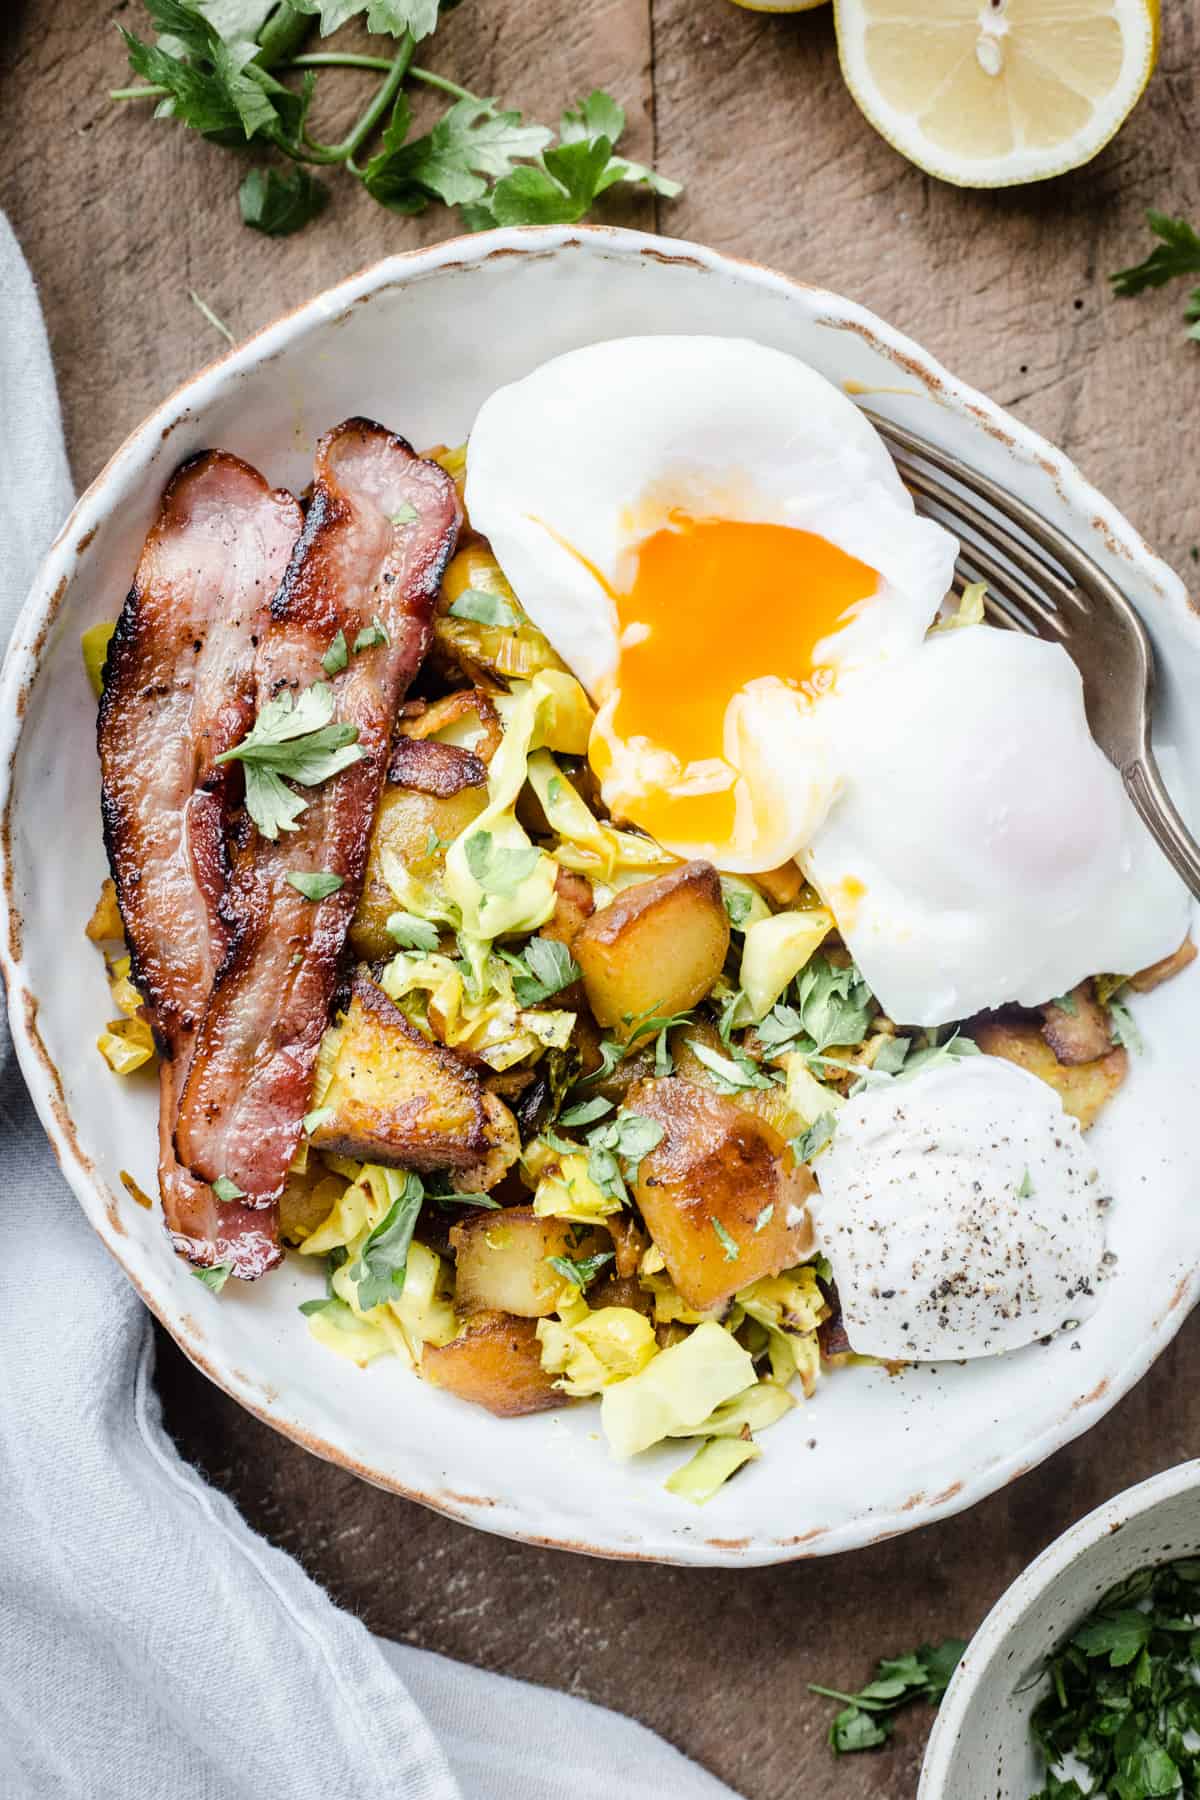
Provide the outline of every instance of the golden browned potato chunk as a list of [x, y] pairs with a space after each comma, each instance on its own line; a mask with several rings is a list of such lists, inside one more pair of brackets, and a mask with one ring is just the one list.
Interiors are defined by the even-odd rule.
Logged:
[[587, 920], [572, 945], [592, 1011], [600, 1025], [626, 1033], [630, 1021], [651, 1014], [671, 1014], [689, 1009], [707, 994], [720, 974], [729, 943], [730, 928], [717, 873], [711, 864], [699, 861], [684, 864], [651, 881], [624, 890]]
[[422, 1355], [420, 1374], [434, 1385], [482, 1407], [502, 1418], [542, 1411], [565, 1404], [565, 1396], [553, 1385], [553, 1377], [542, 1370], [535, 1321], [495, 1311], [473, 1314], [457, 1337], [441, 1347], [426, 1343]]
[[485, 1120], [485, 1150], [481, 1158], [457, 1170], [452, 1185], [461, 1193], [481, 1192], [487, 1193], [497, 1186], [511, 1167], [517, 1162], [521, 1152], [520, 1133], [516, 1118], [502, 1099], [484, 1089], [482, 1096]]
[[555, 908], [552, 917], [542, 928], [541, 935], [571, 947], [588, 920], [595, 912], [591, 885], [585, 876], [560, 867], [556, 876], [555, 891]]
[[728, 1099], [674, 1076], [640, 1083], [627, 1097], [628, 1108], [660, 1123], [665, 1133], [660, 1145], [640, 1162], [635, 1191], [647, 1228], [662, 1253], [675, 1286], [687, 1304], [700, 1312], [723, 1306], [740, 1287], [796, 1264], [812, 1251], [812, 1233], [806, 1203], [816, 1184], [807, 1165], [796, 1166], [784, 1140], [769, 1124], [738, 1108]]
[[1053, 1000], [1041, 1008], [1043, 1019], [1042, 1034], [1059, 1062], [1070, 1065], [1090, 1063], [1105, 1055], [1112, 1047], [1113, 1040], [1107, 1014], [1097, 1001], [1091, 979], [1076, 986], [1066, 998], [1065, 1006]]
[[341, 1028], [332, 1080], [320, 1103], [321, 1116], [309, 1132], [311, 1146], [367, 1161], [420, 1170], [461, 1169], [479, 1161], [488, 1148], [484, 1096], [478, 1080], [453, 1053], [426, 1040], [374, 983], [361, 973], [355, 978], [351, 1001]]
[[581, 1259], [612, 1248], [604, 1232], [584, 1232], [558, 1219], [536, 1217], [531, 1206], [518, 1206], [496, 1211], [478, 1211], [453, 1227], [449, 1238], [457, 1260], [456, 1305], [465, 1313], [487, 1310], [506, 1312], [525, 1318], [545, 1317], [554, 1311], [565, 1280], [547, 1261], [552, 1257]]
[[427, 881], [437, 876], [444, 860], [444, 848], [476, 818], [486, 803], [486, 787], [471, 785], [445, 797], [391, 785], [384, 787], [376, 817], [362, 894], [349, 933], [354, 952], [368, 962], [393, 955], [397, 946], [387, 931], [387, 919], [399, 906], [383, 874], [383, 851], [391, 851], [415, 879]]
[[1065, 1110], [1078, 1119], [1083, 1130], [1091, 1126], [1102, 1109], [1123, 1084], [1129, 1060], [1125, 1048], [1117, 1046], [1091, 1063], [1061, 1064], [1034, 1021], [1000, 1018], [979, 1021], [970, 1031], [983, 1052], [1009, 1060], [1039, 1077], [1059, 1093]]
[[1197, 950], [1189, 934], [1175, 952], [1133, 975], [1128, 984], [1136, 991], [1142, 993], [1147, 992], [1179, 973], [1197, 957]]

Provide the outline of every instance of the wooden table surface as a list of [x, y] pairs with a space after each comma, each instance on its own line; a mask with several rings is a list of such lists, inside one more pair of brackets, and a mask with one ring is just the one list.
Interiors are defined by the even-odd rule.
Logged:
[[[470, 0], [444, 25], [426, 59], [471, 87], [552, 120], [563, 102], [602, 84], [623, 100], [632, 121], [629, 148], [687, 183], [678, 203], [624, 200], [605, 217], [704, 241], [861, 299], [1064, 448], [1181, 572], [1190, 573], [1200, 529], [1199, 349], [1181, 336], [1181, 292], [1114, 303], [1105, 276], [1145, 254], [1145, 208], [1200, 215], [1200, 175], [1194, 147], [1198, 29], [1193, 7], [1169, 6], [1160, 69], [1130, 125], [1087, 170], [1042, 186], [991, 194], [961, 192], [929, 180], [901, 159], [864, 123], [840, 81], [829, 8], [787, 19], [739, 11], [723, 0]], [[830, 1707], [805, 1692], [809, 1679], [857, 1686], [879, 1656], [974, 1627], [1006, 1584], [1056, 1533], [1112, 1493], [1195, 1452], [1200, 1441], [1200, 1332], [1193, 1321], [1139, 1387], [1090, 1435], [969, 1514], [852, 1556], [743, 1573], [625, 1566], [535, 1550], [473, 1533], [306, 1456], [225, 1400], [164, 1339], [159, 1372], [168, 1423], [182, 1447], [262, 1530], [377, 1632], [621, 1708], [652, 1725], [752, 1800], [912, 1800], [928, 1713], [909, 1716], [892, 1751], [834, 1762], [822, 1742]], [[0, 28], [0, 196], [40, 283], [59, 373], [72, 466], [81, 485], [154, 402], [223, 347], [187, 296], [195, 289], [240, 338], [325, 285], [384, 254], [447, 235], [450, 216], [393, 217], [341, 180], [326, 218], [295, 238], [267, 241], [237, 224], [233, 158], [179, 130], [105, 101], [124, 73], [114, 22], [141, 27], [138, 0], [7, 0]], [[356, 77], [345, 77], [344, 107], [354, 110]]]

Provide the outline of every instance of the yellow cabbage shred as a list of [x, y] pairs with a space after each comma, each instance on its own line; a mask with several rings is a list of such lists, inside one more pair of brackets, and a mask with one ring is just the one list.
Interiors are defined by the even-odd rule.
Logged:
[[533, 1203], [534, 1215], [587, 1225], [603, 1225], [605, 1220], [623, 1208], [618, 1198], [602, 1190], [589, 1176], [587, 1152], [568, 1154], [553, 1152], [553, 1160], [542, 1164], [536, 1148], [531, 1146], [535, 1153], [532, 1157], [526, 1152], [526, 1168], [540, 1168]]
[[384, 969], [380, 982], [385, 992], [400, 1006], [414, 995], [425, 995], [424, 1019], [416, 1015], [413, 1020], [450, 1047], [470, 1049], [498, 1073], [549, 1048], [565, 1048], [575, 1024], [575, 1012], [553, 1009], [522, 1009], [514, 998], [511, 972], [503, 962], [487, 955], [483, 945], [479, 994], [472, 994], [460, 964], [438, 953], [399, 952]]
[[761, 1020], [785, 991], [792, 980], [805, 966], [834, 925], [833, 915], [823, 907], [804, 911], [788, 910], [749, 924], [746, 930], [740, 972], [740, 984], [749, 1004], [754, 1021]]
[[817, 1328], [830, 1313], [813, 1266], [806, 1265], [773, 1277], [763, 1278], [738, 1292], [727, 1322], [728, 1330], [737, 1331], [745, 1320], [753, 1321], [765, 1334], [773, 1380], [782, 1387], [798, 1376], [806, 1398], [814, 1393], [820, 1371], [820, 1349]]
[[683, 1341], [659, 1352], [640, 1372], [603, 1391], [600, 1421], [614, 1455], [630, 1457], [668, 1436], [701, 1425], [716, 1408], [756, 1383], [757, 1377], [750, 1355], [727, 1330], [711, 1321], [698, 1324]]
[[111, 1070], [118, 1075], [127, 1075], [149, 1062], [155, 1056], [155, 1046], [150, 1026], [141, 1015], [142, 997], [130, 978], [131, 959], [127, 954], [108, 963], [108, 976], [112, 1000], [123, 1016], [109, 1022], [96, 1041], [98, 1049]]
[[81, 649], [85, 671], [97, 701], [101, 698], [103, 690], [103, 671], [110, 641], [116, 627], [116, 622], [111, 620], [100, 622], [86, 629], [81, 635]]
[[554, 857], [563, 866], [611, 885], [620, 875], [631, 875], [640, 880], [678, 863], [678, 858], [649, 839], [598, 820], [547, 750], [536, 750], [528, 759], [528, 779], [556, 839]]
[[736, 1472], [748, 1463], [762, 1458], [762, 1448], [751, 1440], [739, 1438], [711, 1438], [683, 1465], [670, 1476], [663, 1486], [671, 1493], [696, 1505], [705, 1505]]
[[606, 1307], [591, 1312], [582, 1296], [573, 1290], [560, 1295], [557, 1318], [541, 1318], [536, 1326], [543, 1370], [560, 1378], [555, 1385], [568, 1395], [581, 1398], [612, 1390], [615, 1384], [622, 1384], [637, 1376], [660, 1354], [652, 1325], [641, 1313], [626, 1307]]

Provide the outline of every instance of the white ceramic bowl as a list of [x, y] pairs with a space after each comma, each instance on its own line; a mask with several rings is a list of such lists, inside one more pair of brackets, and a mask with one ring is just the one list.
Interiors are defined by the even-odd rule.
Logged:
[[110, 1006], [100, 958], [81, 935], [103, 876], [93, 706], [78, 656], [81, 628], [117, 613], [165, 481], [179, 460], [205, 446], [225, 446], [298, 491], [308, 480], [316, 435], [350, 413], [372, 414], [418, 443], [461, 440], [485, 394], [555, 354], [596, 339], [630, 333], [709, 332], [746, 335], [797, 354], [1006, 484], [1057, 522], [1120, 580], [1151, 626], [1167, 676], [1161, 728], [1188, 780], [1200, 791], [1200, 716], [1174, 703], [1175, 688], [1200, 681], [1200, 632], [1178, 581], [1059, 452], [944, 371], [923, 350], [851, 302], [695, 246], [618, 231], [555, 228], [485, 234], [392, 259], [330, 290], [198, 375], [137, 429], [77, 505], [35, 585], [6, 661], [0, 703], [0, 777], [5, 875], [2, 957], [17, 1048], [42, 1119], [90, 1221], [187, 1354], [241, 1403], [298, 1441], [378, 1482], [489, 1530], [611, 1555], [706, 1563], [754, 1563], [843, 1550], [925, 1523], [981, 1498], [1087, 1428], [1148, 1368], [1197, 1298], [1200, 1234], [1191, 1149], [1197, 1060], [1194, 1027], [1200, 964], [1139, 1006], [1151, 1051], [1095, 1133], [1115, 1191], [1111, 1243], [1121, 1259], [1104, 1308], [1083, 1331], [1006, 1359], [888, 1376], [881, 1368], [841, 1373], [766, 1436], [764, 1459], [699, 1512], [662, 1490], [678, 1451], [619, 1465], [606, 1455], [593, 1407], [502, 1423], [422, 1384], [393, 1361], [362, 1372], [321, 1350], [295, 1311], [318, 1277], [296, 1259], [260, 1285], [210, 1295], [168, 1251], [158, 1218], [127, 1198], [120, 1171], [154, 1191], [155, 1096], [150, 1082], [110, 1077], [93, 1046]]
[[1046, 1778], [1030, 1734], [1030, 1716], [1049, 1685], [1041, 1673], [1046, 1659], [1083, 1620], [1108, 1589], [1143, 1567], [1197, 1554], [1200, 1549], [1200, 1461], [1191, 1461], [1155, 1476], [1102, 1505], [1055, 1540], [1000, 1598], [970, 1643], [939, 1708], [925, 1756], [917, 1800], [1028, 1800]]

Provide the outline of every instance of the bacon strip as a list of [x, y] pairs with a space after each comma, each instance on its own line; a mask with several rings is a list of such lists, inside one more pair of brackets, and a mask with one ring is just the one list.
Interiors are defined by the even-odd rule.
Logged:
[[[340, 629], [349, 645], [377, 618], [390, 640], [350, 655], [347, 667], [333, 678], [336, 718], [356, 725], [364, 757], [320, 786], [302, 790], [308, 804], [295, 829], [275, 842], [257, 838], [229, 890], [234, 936], [203, 1022], [176, 1123], [178, 1157], [202, 1181], [230, 1178], [255, 1205], [267, 1206], [279, 1196], [298, 1141], [347, 930], [358, 900], [397, 707], [429, 646], [434, 598], [458, 532], [460, 512], [452, 481], [437, 465], [419, 459], [407, 443], [367, 420], [352, 419], [327, 434], [318, 445], [313, 496], [304, 530], [271, 610], [271, 625], [258, 657], [258, 708], [286, 687], [298, 693], [325, 676], [321, 661]], [[292, 871], [328, 871], [342, 877], [341, 889], [320, 902], [305, 900], [285, 878]]]
[[177, 1164], [172, 1146], [177, 1094], [183, 1086], [201, 1018], [229, 940], [221, 904], [229, 872], [225, 830], [241, 777], [213, 759], [243, 736], [254, 714], [255, 647], [269, 620], [269, 605], [303, 521], [291, 495], [271, 491], [258, 473], [226, 452], [207, 452], [183, 464], [167, 486], [109, 650], [98, 728], [105, 842], [130, 949], [133, 978], [143, 995], [160, 1054], [160, 1186], [166, 1223], [177, 1249], [198, 1264], [231, 1263], [237, 1275], [256, 1277], [280, 1259], [274, 1222], [260, 1211], [221, 1202]]

